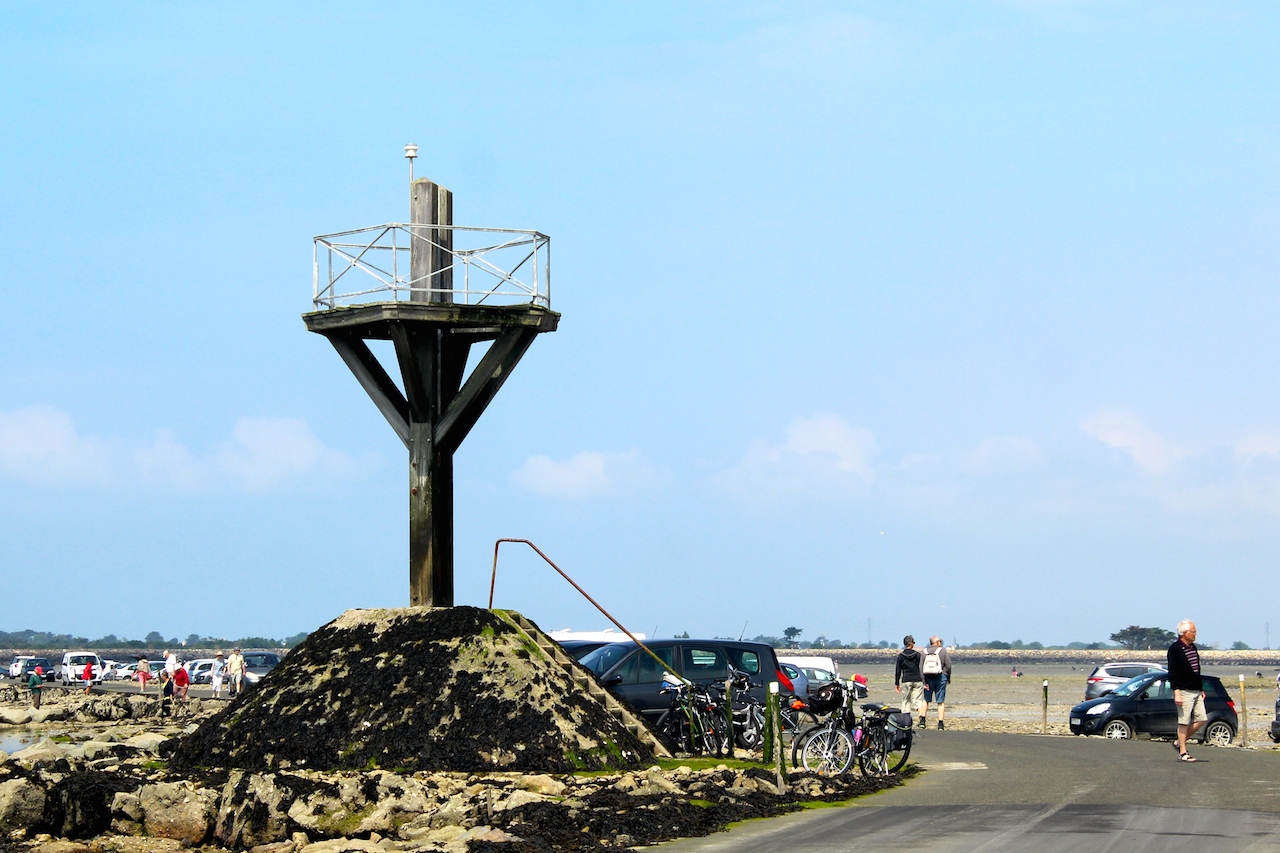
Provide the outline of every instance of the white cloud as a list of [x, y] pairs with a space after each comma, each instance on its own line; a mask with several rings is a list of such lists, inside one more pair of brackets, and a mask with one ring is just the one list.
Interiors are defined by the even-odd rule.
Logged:
[[1128, 452], [1138, 466], [1149, 473], [1158, 475], [1170, 472], [1177, 463], [1188, 455], [1184, 450], [1142, 424], [1131, 415], [1120, 413], [1101, 413], [1081, 421], [1081, 428], [1090, 436], [1110, 446]]
[[1267, 433], [1255, 433], [1245, 437], [1236, 442], [1234, 449], [1238, 455], [1250, 459], [1262, 457], [1280, 457], [1280, 433], [1274, 432]]
[[876, 446], [873, 434], [862, 427], [854, 426], [838, 416], [818, 416], [795, 420], [786, 427], [782, 441], [775, 445], [763, 439], [753, 440], [741, 462], [718, 476], [718, 482], [727, 488], [748, 494], [770, 492], [819, 492], [863, 490], [875, 477], [871, 462]]
[[604, 494], [624, 485], [634, 485], [650, 478], [650, 473], [636, 453], [608, 454], [596, 451], [582, 451], [563, 461], [556, 461], [544, 455], [532, 456], [511, 475], [514, 482], [533, 492], [545, 496], [578, 498]]
[[8, 412], [0, 411], [0, 472], [29, 483], [81, 485], [102, 480], [106, 474], [107, 458], [101, 442], [96, 439], [78, 435], [70, 415], [42, 405], [35, 405]]
[[303, 420], [287, 418], [241, 418], [234, 424], [232, 436], [204, 454], [193, 451], [168, 430], [158, 430], [149, 444], [130, 448], [120, 442], [80, 436], [69, 414], [42, 405], [0, 413], [0, 475], [39, 485], [80, 487], [87, 484], [118, 489], [190, 493], [227, 490], [259, 492], [309, 479], [348, 476], [358, 467], [349, 456], [326, 446]]
[[1043, 468], [1045, 460], [1040, 447], [1034, 440], [1022, 438], [999, 437], [986, 439], [968, 453], [963, 462], [965, 467], [976, 473], [987, 474], [1014, 474], [1031, 472]]
[[235, 423], [232, 441], [223, 443], [213, 455], [214, 472], [252, 491], [261, 491], [316, 470], [343, 464], [340, 455], [324, 446], [303, 420], [284, 418], [241, 418]]

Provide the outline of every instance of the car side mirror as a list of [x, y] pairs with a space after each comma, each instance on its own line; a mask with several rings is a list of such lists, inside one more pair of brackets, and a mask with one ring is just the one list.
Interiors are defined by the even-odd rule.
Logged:
[[609, 687], [618, 685], [623, 683], [623, 675], [614, 675], [603, 682], [604, 686]]
[[1149, 693], [1146, 691], [1144, 691], [1136, 697], [1141, 701], [1146, 701], [1149, 697]]

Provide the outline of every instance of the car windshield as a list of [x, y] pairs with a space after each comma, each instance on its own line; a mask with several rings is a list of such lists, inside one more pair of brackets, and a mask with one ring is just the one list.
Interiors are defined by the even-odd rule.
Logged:
[[1155, 679], [1149, 674], [1145, 674], [1130, 679], [1115, 688], [1111, 695], [1119, 697], [1129, 696], [1149, 685]]
[[606, 645], [592, 651], [581, 659], [580, 663], [598, 676], [602, 676], [634, 648], [630, 643]]

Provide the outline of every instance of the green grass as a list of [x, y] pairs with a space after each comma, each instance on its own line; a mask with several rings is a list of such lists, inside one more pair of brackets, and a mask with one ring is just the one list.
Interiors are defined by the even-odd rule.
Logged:
[[814, 800], [801, 801], [799, 804], [803, 809], [817, 809], [846, 807], [855, 797], [851, 797], [850, 799], [834, 801]]
[[672, 770], [678, 767], [685, 766], [693, 770], [711, 769], [723, 765], [731, 769], [748, 769], [764, 767], [771, 770], [771, 765], [740, 759], [736, 759], [709, 757], [696, 757], [698, 758], [674, 759], [658, 759], [657, 764], [664, 770]]

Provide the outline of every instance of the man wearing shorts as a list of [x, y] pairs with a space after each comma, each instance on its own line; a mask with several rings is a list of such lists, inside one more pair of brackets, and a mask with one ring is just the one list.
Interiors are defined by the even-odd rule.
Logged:
[[1198, 650], [1194, 643], [1196, 636], [1196, 625], [1189, 620], [1184, 620], [1177, 625], [1178, 639], [1168, 648], [1167, 659], [1170, 685], [1173, 689], [1174, 701], [1178, 711], [1178, 721], [1176, 746], [1181, 760], [1189, 763], [1197, 760], [1186, 752], [1186, 743], [1207, 721]]
[[[920, 713], [922, 720], [926, 720], [929, 703], [937, 703], [937, 730], [944, 730], [946, 688], [951, 678], [952, 666], [950, 656], [940, 637], [935, 635], [930, 638], [929, 646], [924, 653], [922, 671], [924, 679], [923, 696], [924, 700]], [[922, 722], [921, 727], [926, 725]]]

